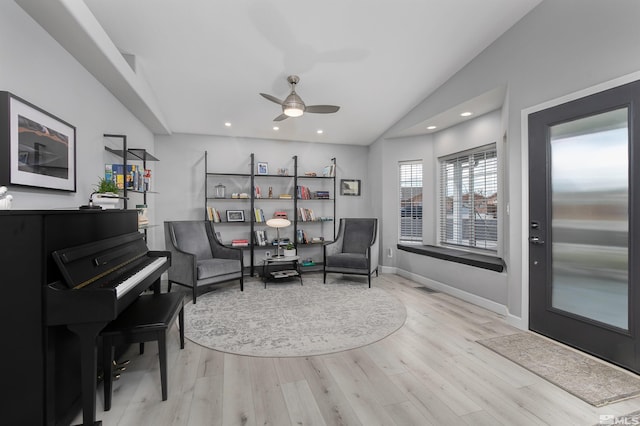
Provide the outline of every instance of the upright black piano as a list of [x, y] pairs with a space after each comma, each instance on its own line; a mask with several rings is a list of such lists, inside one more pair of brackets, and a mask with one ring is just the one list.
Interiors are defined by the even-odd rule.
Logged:
[[[87, 368], [92, 368], [94, 352], [86, 342], [95, 343], [95, 335], [133, 301], [139, 293], [154, 284], [158, 289], [160, 276], [169, 266], [170, 260], [161, 252], [150, 252], [145, 255], [152, 258], [144, 261], [146, 245], [139, 237], [136, 210], [46, 210], [0, 211], [0, 320], [3, 325], [1, 358], [3, 369], [1, 384], [3, 391], [0, 400], [0, 414], [3, 424], [20, 425], [51, 425], [68, 424], [83, 408], [85, 425], [95, 414], [95, 376], [87, 375]], [[113, 282], [120, 273], [122, 259], [134, 278], [117, 278], [122, 284]], [[133, 269], [140, 262], [142, 272], [136, 273]], [[93, 387], [87, 396], [88, 384]]]

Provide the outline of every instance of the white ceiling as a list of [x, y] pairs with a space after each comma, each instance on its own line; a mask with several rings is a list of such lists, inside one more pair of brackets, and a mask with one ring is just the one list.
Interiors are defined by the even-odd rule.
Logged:
[[[327, 0], [314, 2], [296, 0], [85, 0], [86, 7], [71, 0], [36, 0], [15, 0], [156, 133], [190, 133], [273, 139], [369, 145], [540, 2], [536, 0]], [[297, 91], [307, 105], [330, 104], [342, 106], [336, 114], [306, 114], [277, 123], [271, 121], [282, 112], [279, 106], [259, 96], [261, 91], [283, 99], [290, 93], [286, 77], [292, 74], [300, 75]], [[117, 49], [135, 58], [135, 74], [131, 78], [109, 51]], [[96, 50], [100, 50], [112, 67], [96, 59]], [[419, 129], [406, 129], [406, 135], [419, 134]]]

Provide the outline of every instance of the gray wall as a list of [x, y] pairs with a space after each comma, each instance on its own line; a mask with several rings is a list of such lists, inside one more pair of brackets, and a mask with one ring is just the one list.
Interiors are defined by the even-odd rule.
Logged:
[[[286, 167], [292, 173], [292, 157], [297, 154], [299, 175], [309, 170], [320, 174], [323, 167], [329, 164], [331, 158], [335, 157], [337, 163], [336, 178], [339, 187], [340, 179], [360, 179], [362, 183], [362, 196], [342, 196], [338, 194], [336, 198], [336, 217], [370, 217], [372, 213], [372, 199], [378, 196], [381, 190], [370, 183], [368, 168], [368, 147], [364, 146], [324, 144], [200, 135], [176, 134], [169, 136], [156, 136], [156, 154], [161, 161], [156, 165], [156, 178], [154, 183], [158, 190], [156, 206], [156, 214], [157, 224], [167, 220], [188, 220], [204, 218], [205, 188], [205, 150], [208, 154], [208, 171], [219, 173], [249, 173], [250, 154], [255, 153], [255, 161], [268, 162], [270, 173], [276, 173], [277, 168]], [[271, 214], [265, 209], [265, 215]]]
[[[506, 285], [493, 285], [497, 274], [480, 274], [471, 282], [458, 282], [458, 267], [449, 274], [442, 272], [444, 268], [451, 268], [445, 262], [432, 260], [429, 265], [417, 266], [423, 259], [417, 260], [413, 254], [398, 253], [394, 263], [383, 257], [386, 263], [399, 268], [406, 268], [405, 272], [449, 286], [454, 291], [461, 290], [471, 297], [478, 296], [500, 303], [505, 303], [511, 321], [525, 327], [527, 322], [526, 293], [528, 288], [526, 262], [523, 266], [522, 258], [527, 252], [527, 236], [523, 231], [527, 221], [526, 201], [529, 195], [523, 185], [527, 170], [522, 170], [522, 160], [527, 150], [527, 139], [521, 137], [521, 110], [640, 70], [640, 55], [636, 54], [640, 38], [640, 27], [636, 22], [640, 12], [640, 2], [633, 0], [616, 0], [604, 2], [599, 0], [546, 0], [514, 26], [395, 125], [390, 131], [403, 129], [495, 88], [505, 85], [508, 89], [502, 112], [507, 139], [504, 148], [505, 195], [503, 201], [509, 204], [510, 214], [505, 218], [503, 239], [504, 257], [507, 264]], [[415, 147], [416, 140], [387, 140], [383, 136], [374, 143], [371, 152], [372, 170], [382, 170], [383, 176], [372, 179], [385, 180], [391, 162], [395, 168], [395, 159], [386, 155], [404, 143]], [[383, 201], [373, 206], [380, 211], [385, 222], [396, 220]], [[397, 242], [397, 233], [385, 226], [383, 245], [388, 246]], [[433, 144], [433, 138], [425, 137], [423, 144]]]
[[86, 204], [95, 184], [104, 173], [104, 163], [122, 162], [104, 150], [104, 145], [111, 142], [103, 138], [103, 133], [120, 133], [128, 135], [130, 145], [153, 151], [153, 135], [88, 72], [65, 50], [38, 25], [14, 1], [1, 1], [0, 9], [0, 90], [8, 91], [45, 110], [76, 127], [77, 159], [77, 191], [73, 193], [14, 186], [10, 187], [10, 193], [14, 196], [12, 209], [50, 209], [69, 208], [76, 209], [79, 205]]

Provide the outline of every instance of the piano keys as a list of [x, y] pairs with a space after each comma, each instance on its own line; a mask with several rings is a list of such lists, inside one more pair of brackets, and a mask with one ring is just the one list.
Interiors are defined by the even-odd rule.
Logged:
[[158, 278], [169, 266], [169, 253], [164, 251], [148, 251], [143, 235], [137, 232], [118, 236], [52, 252], [52, 257], [58, 266], [63, 277], [62, 282], [49, 283], [47, 290], [47, 321], [49, 325], [81, 323], [96, 321], [111, 321], [141, 293], [155, 283], [159, 284]]

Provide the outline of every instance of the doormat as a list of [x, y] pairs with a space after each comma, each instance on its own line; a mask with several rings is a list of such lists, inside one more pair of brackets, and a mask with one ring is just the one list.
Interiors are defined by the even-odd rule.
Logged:
[[575, 396], [596, 407], [602, 406], [640, 395], [640, 377], [632, 373], [620, 370], [563, 345], [529, 332], [523, 332], [515, 334], [476, 341], [477, 342], [543, 378]]

